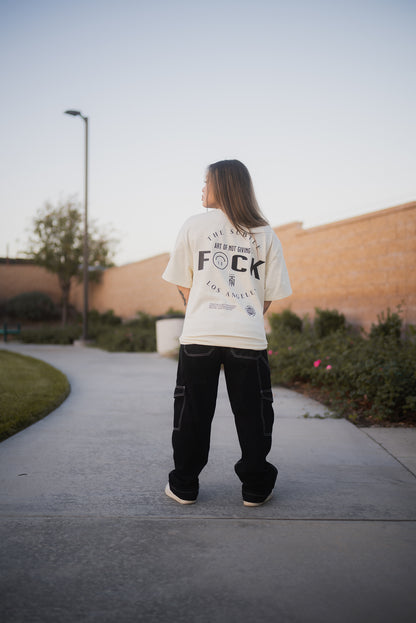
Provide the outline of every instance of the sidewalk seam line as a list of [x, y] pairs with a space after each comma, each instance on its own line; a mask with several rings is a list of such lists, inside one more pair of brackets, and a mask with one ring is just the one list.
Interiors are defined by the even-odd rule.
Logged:
[[365, 435], [380, 447], [388, 454], [393, 458], [405, 469], [415, 478], [416, 478], [416, 474], [405, 464], [390, 451], [380, 442], [373, 438], [370, 433], [367, 433], [364, 429], [360, 429]]
[[134, 520], [155, 520], [164, 521], [177, 520], [196, 521], [200, 520], [213, 521], [232, 521], [255, 522], [271, 521], [278, 522], [294, 522], [298, 523], [302, 522], [317, 523], [393, 523], [416, 523], [416, 518], [387, 519], [359, 518], [354, 519], [338, 518], [294, 518], [258, 517], [236, 517], [232, 516], [220, 517], [216, 517], [204, 515], [194, 516], [172, 515], [168, 516], [154, 515], [147, 516], [141, 515], [128, 515], [124, 516], [116, 515], [58, 515], [38, 514], [28, 515], [6, 514], [0, 514], [0, 519], [61, 519], [59, 520], [72, 519]]

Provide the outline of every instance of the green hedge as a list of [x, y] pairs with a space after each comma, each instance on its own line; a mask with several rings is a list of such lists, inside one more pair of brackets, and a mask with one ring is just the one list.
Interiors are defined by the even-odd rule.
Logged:
[[156, 340], [155, 317], [149, 315], [138, 311], [137, 318], [119, 326], [103, 327], [95, 334], [95, 345], [100, 348], [113, 352], [154, 352], [156, 349]]
[[[381, 314], [377, 325], [373, 325], [369, 334], [354, 331], [351, 327], [341, 326], [321, 338], [322, 330], [305, 322], [302, 332], [285, 329], [273, 329], [269, 337], [269, 354], [273, 383], [289, 386], [304, 384], [321, 391], [320, 397], [339, 415], [361, 423], [416, 423], [416, 339], [411, 327], [403, 336], [401, 319], [399, 313], [392, 314], [388, 310], [387, 317]], [[276, 327], [276, 319], [270, 325]]]
[[36, 344], [49, 344], [68, 345], [72, 344], [75, 340], [79, 339], [82, 333], [82, 327], [75, 325], [62, 326], [46, 325], [40, 325], [33, 328], [23, 328], [17, 339], [25, 343]]
[[10, 318], [22, 321], [46, 321], [58, 319], [60, 315], [58, 307], [54, 303], [49, 296], [41, 292], [34, 291], [20, 294], [8, 300], [4, 306], [4, 313]]
[[[126, 323], [122, 323], [121, 318], [114, 315], [112, 310], [101, 314], [95, 310], [91, 310], [88, 317], [88, 336], [92, 341], [94, 346], [113, 352], [152, 352], [156, 350], [156, 340], [155, 317], [139, 311], [135, 318]], [[82, 332], [82, 318], [79, 314], [76, 325], [58, 326], [42, 324], [36, 327], [22, 330], [19, 339], [26, 343], [53, 344], [68, 345], [81, 338]]]

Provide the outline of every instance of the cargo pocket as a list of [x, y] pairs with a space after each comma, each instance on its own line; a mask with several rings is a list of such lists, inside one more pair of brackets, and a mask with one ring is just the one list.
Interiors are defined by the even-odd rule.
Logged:
[[173, 430], [180, 430], [181, 426], [182, 419], [185, 407], [185, 386], [177, 385], [174, 392], [174, 417]]
[[273, 396], [271, 388], [269, 389], [264, 389], [260, 390], [261, 396], [261, 415], [263, 423], [263, 431], [265, 436], [271, 436], [273, 427], [274, 418], [274, 414], [272, 406], [273, 400]]

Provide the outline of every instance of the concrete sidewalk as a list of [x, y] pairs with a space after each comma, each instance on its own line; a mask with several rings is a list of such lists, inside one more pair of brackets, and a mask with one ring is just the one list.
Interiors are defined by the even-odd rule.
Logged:
[[222, 378], [213, 429], [210, 462], [202, 474], [200, 497], [194, 506], [180, 506], [162, 493], [172, 464], [170, 442], [176, 362], [151, 354], [114, 354], [78, 347], [11, 345], [6, 348], [44, 360], [66, 373], [73, 391], [63, 405], [45, 419], [0, 444], [1, 616], [3, 623], [135, 622], [244, 623], [254, 620], [283, 623], [412, 622], [416, 619], [416, 457], [416, 429], [359, 429], [344, 420], [325, 418], [326, 408], [289, 390], [275, 389], [276, 426], [270, 460], [280, 468], [274, 499], [262, 508], [247, 508], [242, 505], [240, 484], [232, 468], [240, 453]]

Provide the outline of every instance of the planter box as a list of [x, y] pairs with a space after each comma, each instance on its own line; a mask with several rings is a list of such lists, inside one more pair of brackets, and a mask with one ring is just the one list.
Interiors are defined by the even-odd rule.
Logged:
[[184, 318], [166, 317], [162, 317], [156, 321], [156, 332], [157, 352], [163, 356], [169, 356], [176, 355], [179, 349], [179, 338], [182, 332]]

